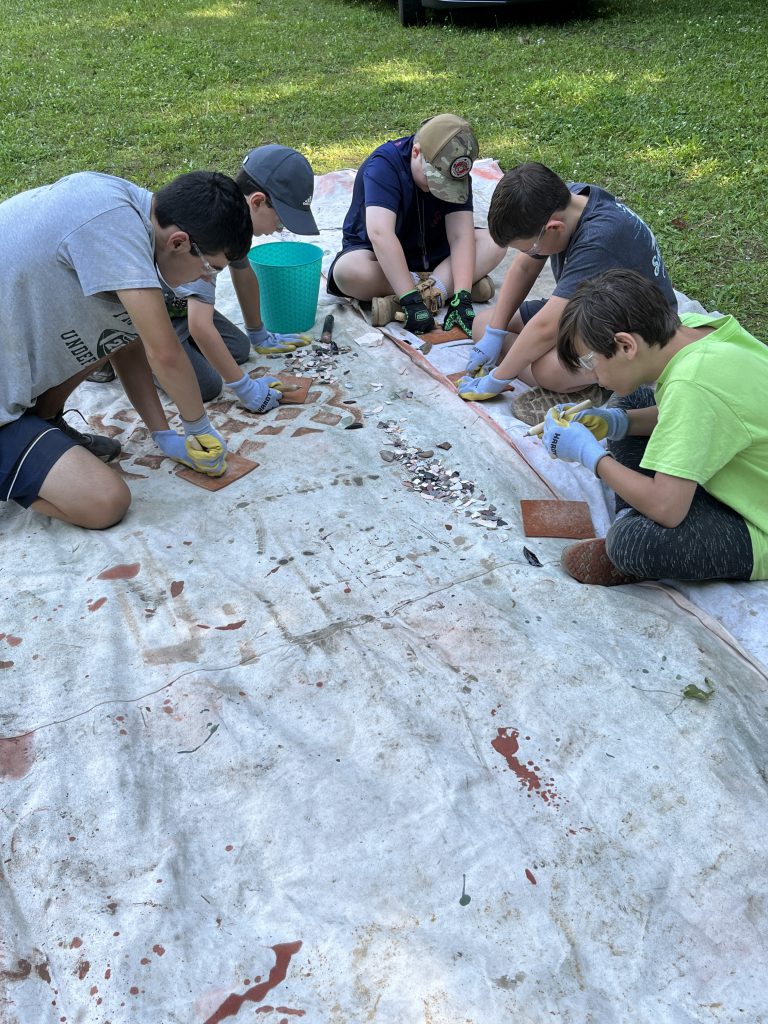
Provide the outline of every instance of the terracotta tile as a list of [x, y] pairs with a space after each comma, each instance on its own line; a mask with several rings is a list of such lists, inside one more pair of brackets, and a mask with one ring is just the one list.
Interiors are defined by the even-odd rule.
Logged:
[[293, 432], [291, 436], [294, 437], [317, 433], [323, 433], [323, 431], [315, 428], [304, 427], [300, 427]]
[[266, 426], [261, 429], [258, 432], [259, 435], [267, 435], [271, 436], [280, 434], [284, 430], [284, 426]]
[[596, 537], [588, 504], [581, 501], [541, 500], [520, 500], [525, 536], [530, 537], [545, 537], [575, 539], [587, 539]]
[[[281, 404], [283, 405], [298, 404], [303, 404], [307, 398], [307, 394], [314, 380], [313, 378], [295, 376], [281, 370], [280, 372], [272, 374], [285, 383], [298, 386], [300, 390], [284, 393]], [[252, 378], [263, 376], [263, 374], [252, 371]]]
[[298, 386], [300, 390], [284, 393], [281, 404], [303, 404], [307, 398], [308, 391], [313, 383], [313, 378], [295, 376], [284, 372], [276, 374], [279, 379], [287, 384]]
[[227, 470], [220, 478], [208, 477], [184, 466], [179, 466], [176, 471], [177, 476], [197, 486], [209, 491], [217, 491], [238, 480], [258, 467], [258, 463], [244, 457], [236, 453], [231, 452], [227, 453]]
[[449, 342], [467, 339], [468, 335], [464, 331], [457, 327], [445, 332], [442, 328], [437, 328], [432, 331], [418, 336], [422, 341], [427, 342], [433, 345]]

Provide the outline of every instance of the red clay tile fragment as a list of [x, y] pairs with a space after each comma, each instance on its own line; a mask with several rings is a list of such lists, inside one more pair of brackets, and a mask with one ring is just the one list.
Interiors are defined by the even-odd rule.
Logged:
[[541, 500], [524, 500], [520, 501], [525, 536], [576, 539], [587, 539], [596, 537], [588, 504], [581, 501]]
[[230, 451], [227, 455], [227, 471], [221, 476], [216, 478], [203, 475], [188, 467], [179, 466], [176, 471], [176, 476], [209, 491], [218, 491], [248, 474], [257, 467], [258, 463]]

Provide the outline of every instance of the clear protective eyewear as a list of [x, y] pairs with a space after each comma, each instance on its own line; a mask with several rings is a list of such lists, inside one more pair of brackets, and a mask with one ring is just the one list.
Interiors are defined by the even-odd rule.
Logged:
[[578, 357], [578, 362], [581, 367], [589, 371], [594, 371], [595, 368], [594, 363], [595, 357], [597, 353], [592, 351], [585, 355]]
[[214, 277], [221, 273], [226, 268], [222, 267], [216, 267], [211, 264], [203, 254], [198, 245], [189, 237], [190, 248], [194, 256], [198, 258], [201, 262], [205, 271], [208, 276]]
[[534, 244], [528, 249], [520, 250], [524, 255], [533, 256], [537, 255], [542, 241], [543, 236], [547, 230], [549, 224], [545, 224], [542, 228]]

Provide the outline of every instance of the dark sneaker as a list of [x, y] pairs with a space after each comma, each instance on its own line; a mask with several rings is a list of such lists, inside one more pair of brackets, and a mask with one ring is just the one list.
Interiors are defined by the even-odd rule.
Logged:
[[95, 370], [86, 378], [88, 382], [99, 383], [108, 383], [116, 380], [116, 374], [110, 362], [108, 360], [104, 365]]
[[106, 463], [113, 461], [121, 453], [121, 444], [115, 439], [100, 435], [80, 432], [65, 420], [63, 412], [47, 421], [53, 426], [59, 429], [71, 439], [81, 446]]

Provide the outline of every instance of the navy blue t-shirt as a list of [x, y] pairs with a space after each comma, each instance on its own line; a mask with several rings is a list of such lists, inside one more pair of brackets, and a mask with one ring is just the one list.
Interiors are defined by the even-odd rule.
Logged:
[[365, 226], [365, 213], [368, 206], [383, 207], [396, 213], [395, 233], [402, 246], [409, 268], [415, 270], [430, 270], [446, 258], [450, 253], [445, 227], [445, 216], [451, 213], [473, 209], [471, 183], [467, 201], [462, 204], [448, 203], [420, 190], [416, 185], [411, 174], [411, 155], [415, 136], [411, 135], [379, 146], [364, 162], [358, 172], [354, 183], [352, 201], [343, 224], [342, 252], [352, 249], [364, 248], [373, 249]]
[[616, 200], [614, 196], [598, 186], [580, 183], [568, 183], [568, 189], [575, 195], [588, 195], [587, 203], [566, 249], [562, 252], [549, 257], [556, 284], [553, 294], [564, 299], [570, 298], [581, 282], [607, 270], [618, 268], [636, 270], [653, 282], [663, 293], [673, 309], [677, 309], [677, 302], [655, 236], [642, 219], [630, 208]]

